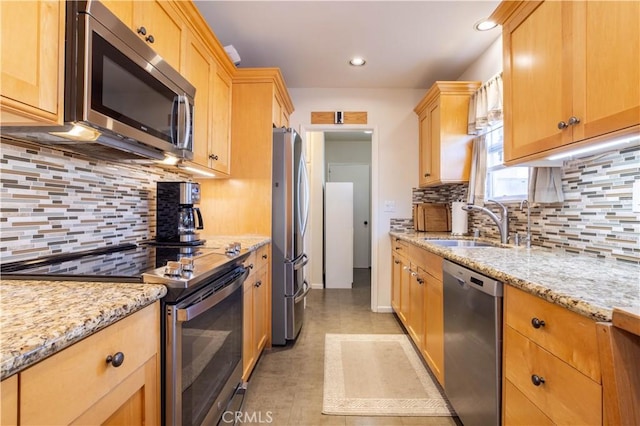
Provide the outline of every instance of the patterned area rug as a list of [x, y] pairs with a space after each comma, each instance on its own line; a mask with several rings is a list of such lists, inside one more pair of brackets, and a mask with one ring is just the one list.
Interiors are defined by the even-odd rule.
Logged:
[[323, 407], [323, 414], [370, 416], [451, 416], [455, 415], [444, 395], [419, 358], [409, 340], [408, 336], [400, 334], [372, 335], [344, 334], [325, 334], [325, 353]]

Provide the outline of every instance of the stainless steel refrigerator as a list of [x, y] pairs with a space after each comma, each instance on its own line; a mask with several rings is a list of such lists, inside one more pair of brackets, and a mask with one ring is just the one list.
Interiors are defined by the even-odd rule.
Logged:
[[310, 289], [304, 275], [304, 266], [309, 261], [304, 251], [304, 236], [308, 221], [309, 203], [309, 181], [303, 151], [303, 145], [300, 136], [292, 129], [278, 128], [273, 130], [272, 215], [272, 341], [273, 345], [284, 345], [289, 340], [294, 340], [300, 331], [304, 318], [304, 299]]

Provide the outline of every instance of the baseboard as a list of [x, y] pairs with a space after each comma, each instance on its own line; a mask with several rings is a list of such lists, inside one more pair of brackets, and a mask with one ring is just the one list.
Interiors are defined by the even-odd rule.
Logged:
[[311, 285], [311, 289], [320, 289], [320, 290], [324, 289], [324, 287], [323, 283], [312, 283]]
[[394, 311], [392, 307], [390, 306], [379, 306], [376, 308], [376, 312], [379, 313], [393, 313]]

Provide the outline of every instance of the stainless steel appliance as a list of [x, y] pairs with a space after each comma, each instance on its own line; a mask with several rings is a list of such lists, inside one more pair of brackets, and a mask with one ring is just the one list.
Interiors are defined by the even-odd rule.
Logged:
[[3, 135], [57, 146], [62, 149], [83, 153], [93, 158], [114, 159], [151, 159], [162, 160], [169, 156], [184, 159], [193, 159], [192, 123], [195, 88], [165, 61], [143, 40], [98, 1], [66, 1], [65, 90], [64, 125], [52, 127], [3, 127], [1, 131]]
[[246, 250], [227, 252], [226, 248], [182, 247], [126, 244], [75, 253], [49, 256], [29, 260], [7, 263], [0, 266], [3, 279], [75, 280], [88, 281], [146, 282], [165, 284], [169, 293], [161, 300], [161, 366], [163, 425], [188, 425], [215, 424], [226, 410], [234, 412], [240, 411], [244, 396], [242, 380], [242, 335], [243, 315], [242, 288], [249, 271], [242, 265], [248, 254]]
[[156, 213], [156, 242], [161, 244], [198, 245], [204, 244], [205, 241], [200, 239], [197, 230], [202, 230], [204, 225], [202, 216], [199, 208], [195, 207], [200, 201], [200, 184], [193, 182], [157, 182]]
[[310, 288], [304, 276], [304, 266], [309, 261], [304, 251], [304, 236], [307, 224], [309, 207], [309, 185], [301, 137], [292, 129], [278, 128], [273, 130], [272, 215], [272, 343], [276, 345], [285, 345], [287, 340], [292, 340], [296, 338], [302, 326], [304, 317], [304, 299]]
[[502, 300], [503, 292], [502, 283], [446, 260], [443, 263], [444, 321], [444, 341], [445, 393], [462, 422], [466, 426], [475, 426], [500, 425], [501, 403]]

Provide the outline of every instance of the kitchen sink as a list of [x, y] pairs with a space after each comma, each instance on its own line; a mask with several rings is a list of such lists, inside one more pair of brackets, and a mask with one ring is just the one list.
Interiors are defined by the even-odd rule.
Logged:
[[472, 240], [452, 239], [441, 239], [443, 240], [425, 238], [425, 241], [429, 243], [444, 247], [458, 247], [471, 248], [494, 247], [500, 247], [494, 244], [486, 242]]

